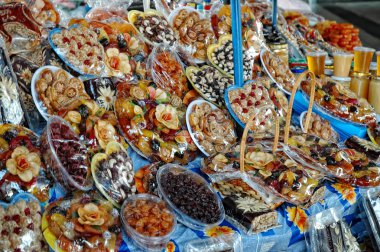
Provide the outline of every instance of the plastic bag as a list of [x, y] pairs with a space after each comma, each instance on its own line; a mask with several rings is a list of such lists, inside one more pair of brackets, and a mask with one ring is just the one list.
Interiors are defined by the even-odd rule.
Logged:
[[179, 44], [184, 50], [190, 54], [193, 59], [195, 63], [201, 63], [207, 61], [207, 47], [215, 42], [215, 36], [212, 30], [210, 21], [207, 19], [193, 8], [189, 7], [179, 7], [173, 11], [170, 15], [168, 19], [175, 32], [178, 34]]
[[111, 203], [103, 198], [94, 191], [89, 194], [76, 191], [73, 195], [62, 198], [54, 202], [47, 206], [42, 217], [42, 228], [44, 237], [51, 249], [55, 250], [70, 251], [85, 251], [97, 249], [113, 252], [118, 251], [122, 241], [121, 226], [119, 219], [119, 213], [117, 209], [113, 207]]
[[380, 230], [379, 226], [380, 220], [380, 198], [379, 191], [376, 187], [372, 189], [368, 190], [366, 194], [363, 196], [362, 203], [368, 222], [369, 226], [370, 229], [374, 239], [372, 240], [374, 244], [374, 247], [379, 247], [380, 245], [380, 238], [379, 234]]
[[310, 251], [316, 252], [321, 251], [325, 252], [330, 251], [346, 251], [357, 252], [361, 251], [358, 243], [355, 238], [351, 232], [349, 227], [345, 221], [344, 221], [336, 208], [331, 208], [315, 215], [310, 217], [308, 222], [309, 230], [309, 235], [308, 239], [309, 241], [307, 244]]
[[157, 163], [150, 164], [142, 167], [136, 172], [134, 177], [135, 181], [136, 188], [139, 193], [147, 193], [158, 196], [156, 175], [159, 168], [159, 167], [163, 165], [163, 163], [159, 162], [155, 162]]
[[180, 6], [179, 3], [183, 0], [154, 0], [155, 5], [156, 9], [162, 13], [166, 16], [169, 16], [173, 10]]
[[136, 188], [134, 182], [134, 173], [132, 161], [122, 145], [116, 142], [109, 142], [106, 147], [105, 152], [100, 152], [94, 155], [91, 160], [91, 170], [96, 186], [107, 199], [117, 207], [120, 207], [123, 201], [130, 196], [134, 195], [136, 192]]
[[58, 55], [67, 65], [80, 74], [92, 76], [99, 76], [106, 75], [105, 54], [103, 47], [98, 41], [98, 37], [96, 33], [87, 27], [79, 25], [75, 25], [67, 29], [57, 28], [52, 30], [49, 34], [49, 41], [51, 46]]
[[149, 10], [146, 12], [134, 11], [136, 10], [128, 12], [128, 20], [136, 29], [141, 35], [148, 44], [155, 46], [162, 43], [163, 44], [171, 46], [177, 41], [177, 37], [173, 29], [169, 23], [166, 19], [162, 14], [158, 12], [153, 10]]
[[237, 140], [234, 123], [230, 118], [226, 111], [221, 110], [214, 105], [205, 101], [199, 100], [193, 102], [188, 106], [187, 115], [186, 114], [189, 132], [194, 142], [203, 153], [207, 156], [215, 153], [220, 152], [234, 144]]
[[[317, 85], [315, 91], [315, 102], [325, 111], [341, 119], [351, 123], [355, 123], [364, 124], [368, 126], [374, 126], [376, 122], [376, 115], [372, 106], [363, 98], [358, 98], [356, 94], [346, 88], [341, 84], [328, 77], [324, 77], [323, 79], [317, 79]], [[301, 82], [301, 88], [306, 94], [310, 94], [310, 88], [309, 81], [308, 80]]]
[[37, 199], [29, 194], [25, 193], [21, 193], [16, 195], [9, 204], [0, 201], [0, 208], [1, 230], [0, 251], [36, 251], [47, 252], [48, 250], [40, 228], [41, 224], [41, 212], [42, 210]]
[[[7, 50], [6, 50], [4, 41], [0, 35], [0, 99], [0, 105], [1, 109], [0, 118], [0, 122], [3, 123], [22, 124], [24, 120], [24, 114], [21, 102], [20, 103], [19, 90], [17, 80], [14, 74]], [[1, 12], [1, 5], [0, 10]]]
[[[339, 142], [339, 135], [334, 129], [331, 125], [329, 121], [322, 118], [317, 114], [313, 113], [312, 114], [311, 118], [307, 132], [310, 134], [317, 136], [322, 139], [333, 142]], [[305, 115], [306, 117], [306, 111], [305, 111], [301, 113], [300, 118], [300, 124], [301, 128], [305, 133], [304, 124], [306, 120]]]
[[73, 128], [64, 120], [56, 115], [49, 118], [46, 128], [41, 136], [41, 147], [45, 163], [48, 169], [56, 181], [68, 191], [78, 190], [82, 190], [86, 191], [91, 189], [93, 185], [88, 159], [87, 150], [84, 144], [80, 141], [78, 136], [74, 132]]
[[361, 153], [365, 154], [369, 159], [377, 163], [380, 163], [380, 147], [369, 141], [365, 139], [362, 139], [356, 136], [351, 136], [351, 137], [345, 140], [344, 144], [349, 148], [354, 149]]
[[22, 192], [28, 192], [34, 195], [42, 202], [47, 202], [49, 198], [49, 191], [51, 182], [48, 178], [47, 171], [42, 159], [42, 153], [39, 146], [39, 140], [38, 136], [29, 130], [21, 126], [9, 124], [1, 124], [0, 127], [0, 168], [0, 194], [3, 199], [8, 200], [16, 194]]
[[193, 87], [202, 97], [211, 102], [221, 107], [224, 103], [224, 95], [225, 89], [233, 84], [233, 79], [224, 75], [214, 67], [206, 65], [200, 68], [192, 66], [186, 68], [186, 75], [189, 81]]
[[185, 123], [185, 110], [184, 101], [177, 96], [171, 95], [155, 85], [146, 81], [141, 81], [136, 84], [119, 83], [118, 87], [117, 98], [115, 105], [115, 110], [118, 118], [119, 124], [129, 144], [142, 156], [151, 160], [169, 162], [178, 162], [186, 164], [195, 158], [197, 149], [190, 136]]
[[187, 80], [183, 66], [181, 60], [180, 60], [176, 51], [167, 47], [157, 46], [152, 51], [148, 59], [148, 69], [150, 69], [153, 80], [158, 87], [173, 95], [183, 98], [187, 91], [188, 91]]
[[242, 242], [241, 237], [237, 232], [232, 234], [227, 234], [216, 237], [204, 239], [198, 239], [187, 242], [184, 249], [185, 252], [205, 252], [222, 251], [226, 251], [243, 252], [243, 246]]
[[0, 30], [2, 37], [3, 37], [9, 52], [11, 54], [17, 53], [23, 51], [30, 51], [40, 44], [41, 34], [40, 29], [41, 29], [40, 25], [36, 22], [29, 9], [24, 4], [20, 3], [10, 3], [6, 4], [0, 5], [0, 17], [2, 21], [2, 27], [1, 25]]

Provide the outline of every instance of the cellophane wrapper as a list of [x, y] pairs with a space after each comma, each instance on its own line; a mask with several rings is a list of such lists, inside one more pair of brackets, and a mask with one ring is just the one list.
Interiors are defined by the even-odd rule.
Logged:
[[187, 252], [206, 252], [217, 251], [232, 250], [236, 252], [243, 252], [243, 249], [241, 237], [239, 234], [234, 232], [235, 233], [222, 235], [221, 236], [204, 239], [198, 239], [187, 242], [185, 245], [184, 251]]

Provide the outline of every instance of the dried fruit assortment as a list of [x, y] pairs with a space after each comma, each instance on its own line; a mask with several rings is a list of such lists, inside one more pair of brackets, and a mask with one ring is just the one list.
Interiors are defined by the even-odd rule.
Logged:
[[185, 8], [181, 9], [177, 9], [176, 12], [171, 19], [171, 21], [173, 28], [179, 36], [179, 41], [189, 53], [192, 57], [200, 61], [205, 61], [207, 58], [207, 47], [213, 43], [215, 39], [214, 33], [213, 33], [210, 22], [205, 18], [204, 18], [197, 12], [189, 8]]
[[[339, 136], [337, 132], [333, 129], [329, 121], [322, 118], [317, 114], [313, 113], [312, 112], [311, 120], [310, 120], [308, 129], [303, 129], [306, 131], [310, 134], [315, 135], [325, 140], [329, 141], [338, 142], [339, 138]], [[302, 119], [301, 125], [302, 127], [305, 123], [306, 119], [306, 114], [304, 113], [302, 114], [305, 115], [300, 117], [301, 121]]]
[[164, 163], [157, 162], [152, 164], [151, 164], [141, 167], [135, 174], [135, 180], [136, 188], [139, 193], [147, 193], [155, 195], [158, 195], [157, 188], [157, 182], [156, 177], [159, 166], [163, 164]]
[[40, 228], [41, 222], [41, 209], [38, 201], [32, 201], [28, 202], [22, 199], [15, 203], [4, 208], [1, 204], [0, 207], [0, 218], [2, 221], [0, 228], [1, 237], [0, 246], [0, 251], [48, 251], [48, 248], [45, 242]]
[[192, 84], [195, 89], [207, 100], [220, 106], [222, 106], [224, 102], [224, 97], [223, 99], [225, 89], [233, 83], [233, 79], [223, 75], [215, 68], [207, 65], [200, 68], [198, 68], [191, 66], [186, 69], [186, 75], [188, 79]]
[[192, 160], [195, 156], [197, 148], [193, 142], [186, 128], [184, 121], [186, 109], [182, 101], [178, 96], [174, 96], [157, 87], [154, 83], [139, 82], [138, 84], [124, 84], [120, 83], [118, 86], [118, 94], [115, 107], [118, 118], [119, 124], [127, 140], [135, 149], [139, 150], [140, 155], [153, 160], [163, 161], [168, 163], [176, 161], [185, 164]]
[[146, 12], [134, 11], [130, 11], [128, 14], [128, 18], [132, 25], [134, 25], [141, 35], [142, 34], [148, 43], [156, 45], [161, 43], [171, 45], [172, 45], [177, 41], [176, 35], [173, 29], [165, 18], [159, 12], [150, 10]]
[[356, 136], [352, 136], [345, 140], [345, 145], [349, 148], [354, 149], [364, 154], [370, 159], [376, 162], [380, 161], [380, 147], [369, 141], [365, 139], [362, 139]]
[[99, 251], [117, 251], [121, 243], [121, 226], [119, 220], [119, 212], [113, 207], [111, 203], [105, 200], [95, 192], [90, 194], [77, 192], [71, 197], [62, 198], [48, 205], [44, 212], [42, 220], [42, 229], [45, 238], [51, 248], [57, 248], [64, 251], [85, 251], [97, 249]]
[[237, 136], [235, 131], [233, 122], [226, 113], [227, 112], [217, 108], [209, 103], [204, 101], [202, 102], [195, 101], [193, 107], [191, 103], [190, 105], [189, 122], [192, 133], [193, 138], [196, 143], [201, 147], [203, 151], [209, 155], [218, 152], [222, 151], [230, 146], [236, 142]]
[[[323, 78], [325, 79], [317, 79], [317, 83], [315, 93], [315, 102], [334, 115], [340, 118], [345, 119], [349, 121], [368, 125], [369, 126], [373, 126], [376, 121], [376, 116], [373, 107], [369, 104], [367, 100], [362, 98], [358, 98], [357, 95], [350, 90], [346, 88], [340, 83], [336, 82], [328, 77]], [[305, 93], [310, 94], [310, 85], [309, 81], [303, 81], [301, 84], [301, 88]]]
[[116, 142], [109, 142], [104, 153], [97, 153], [92, 157], [91, 166], [91, 171], [94, 178], [95, 184], [105, 197], [115, 205], [120, 207], [123, 201], [136, 193], [136, 188], [134, 182], [134, 174], [132, 162], [122, 145]]
[[58, 55], [65, 61], [67, 61], [68, 65], [81, 74], [94, 75], [102, 75], [105, 70], [105, 53], [103, 48], [98, 41], [96, 33], [90, 29], [83, 26], [73, 26], [69, 29], [62, 29], [58, 28], [51, 31], [49, 37], [51, 45]]

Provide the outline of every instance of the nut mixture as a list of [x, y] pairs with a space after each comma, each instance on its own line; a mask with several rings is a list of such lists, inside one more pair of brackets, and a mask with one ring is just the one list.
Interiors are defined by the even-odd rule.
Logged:
[[29, 204], [22, 199], [13, 205], [11, 205], [4, 209], [1, 205], [0, 208], [0, 230], [1, 235], [0, 246], [0, 251], [13, 251], [17, 252], [28, 251], [48, 251], [46, 246], [40, 229], [41, 221], [41, 209], [38, 202], [32, 201]]
[[225, 112], [220, 109], [214, 109], [206, 102], [199, 105], [195, 105], [193, 108], [189, 118], [191, 127], [194, 135], [200, 144], [208, 154], [212, 154], [216, 152], [220, 152], [229, 147], [236, 142], [237, 137], [234, 128], [234, 124]]
[[215, 223], [220, 219], [221, 213], [216, 197], [213, 192], [200, 182], [190, 175], [184, 173], [174, 174], [171, 172], [162, 175], [162, 185], [164, 190], [171, 202], [185, 214], [201, 222], [209, 224]]
[[141, 15], [139, 15], [134, 23], [135, 26], [141, 34], [142, 34], [150, 41], [157, 44], [162, 43], [172, 45], [175, 43], [176, 39], [175, 34], [173, 30], [170, 26], [168, 22], [165, 18], [158, 15], [149, 15], [144, 17]]
[[44, 69], [41, 73], [36, 83], [36, 90], [38, 94], [39, 98], [43, 103], [47, 109], [48, 114], [51, 115], [56, 114], [59, 110], [68, 106], [75, 101], [83, 99], [90, 99], [84, 88], [84, 84], [80, 80], [76, 78], [70, 78], [68, 73], [61, 69], [54, 71], [48, 69]]
[[158, 237], [167, 235], [172, 229], [175, 223], [173, 214], [168, 209], [163, 201], [160, 201], [159, 203], [149, 200], [141, 199], [137, 199], [136, 201], [128, 203], [125, 208], [123, 213], [125, 217], [127, 223], [137, 232], [143, 235], [153, 237]]
[[265, 65], [268, 75], [270, 75], [276, 82], [276, 83], [289, 92], [291, 92], [295, 81], [295, 77], [293, 73], [292, 73], [287, 65], [275, 54], [268, 51], [265, 51], [262, 58], [264, 62], [261, 62]]
[[[210, 61], [217, 66], [228, 75], [234, 75], [233, 47], [232, 38], [227, 40], [221, 40], [220, 46], [216, 47], [211, 53], [211, 57]], [[253, 57], [248, 50], [245, 50], [243, 54], [243, 74], [244, 80], [250, 79], [252, 73], [253, 61]]]
[[[312, 114], [307, 133], [315, 135], [325, 140], [335, 141], [336, 143], [338, 137], [337, 133], [334, 130], [331, 125], [329, 121], [322, 118], [318, 115], [314, 113], [312, 113]], [[305, 124], [306, 118], [306, 114], [303, 119], [302, 123]]]
[[[267, 105], [273, 106], [273, 103], [270, 98], [267, 89], [257, 82], [253, 83], [248, 83], [242, 88], [230, 90], [228, 94], [229, 99], [232, 109], [237, 116], [243, 123], [247, 123], [249, 119], [252, 115], [257, 113], [257, 108]], [[269, 128], [273, 125], [272, 114], [269, 114], [264, 110], [257, 115], [255, 120], [257, 120], [256, 131], [264, 131]]]
[[99, 43], [97, 38], [97, 34], [92, 30], [82, 26], [78, 26], [70, 29], [64, 29], [60, 32], [52, 34], [52, 40], [54, 44], [57, 48], [56, 50], [58, 54], [63, 54], [70, 64], [71, 64], [76, 68], [80, 69], [80, 71], [86, 74], [100, 75], [104, 69], [104, 61], [105, 55], [103, 47]]
[[216, 69], [210, 66], [206, 66], [189, 72], [188, 77], [195, 87], [205, 96], [206, 96], [209, 101], [216, 103], [219, 105], [223, 105], [224, 101], [224, 97], [223, 99], [225, 89], [232, 84], [233, 80], [231, 78], [224, 76]]
[[96, 166], [97, 168], [95, 174], [99, 182], [107, 194], [114, 200], [119, 204], [121, 204], [123, 200], [136, 193], [136, 188], [134, 184], [134, 173], [132, 165], [132, 160], [128, 156], [126, 152], [122, 150], [114, 152], [107, 157], [97, 162]]
[[188, 11], [182, 8], [174, 18], [173, 23], [173, 28], [179, 35], [180, 42], [184, 45], [189, 46], [192, 52], [192, 56], [197, 59], [202, 60], [206, 60], [207, 56], [207, 47], [213, 43], [215, 37], [210, 24], [209, 20], [201, 18], [198, 13], [193, 11]]

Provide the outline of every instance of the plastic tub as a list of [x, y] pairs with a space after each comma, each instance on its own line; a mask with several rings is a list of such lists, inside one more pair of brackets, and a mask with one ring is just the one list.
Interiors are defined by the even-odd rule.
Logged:
[[[211, 186], [207, 182], [206, 180], [199, 175], [181, 166], [173, 164], [166, 164], [160, 168], [157, 174], [158, 193], [173, 210], [176, 215], [179, 222], [192, 229], [197, 230], [204, 230], [210, 227], [219, 225], [224, 219], [225, 215], [224, 208], [222, 202]], [[191, 217], [180, 210], [171, 200], [163, 187], [163, 176], [169, 173], [170, 172], [176, 175], [182, 174], [183, 173], [194, 178], [197, 182], [205, 187], [212, 192], [217, 202], [218, 207], [220, 211], [220, 215], [218, 219], [215, 223], [204, 223]]]
[[[48, 119], [47, 125], [41, 136], [41, 148], [43, 153], [43, 157], [46, 164], [48, 168], [57, 182], [63, 186], [67, 191], [79, 190], [86, 191], [90, 190], [93, 186], [93, 182], [90, 170], [87, 153], [87, 149], [84, 144], [80, 142], [79, 137], [75, 134], [73, 129], [70, 124], [60, 117], [56, 116], [53, 116]], [[74, 178], [67, 170], [67, 167], [64, 166], [57, 153], [53, 144], [53, 141], [56, 141], [59, 140], [58, 142], [70, 142], [70, 146], [74, 143], [78, 143], [83, 153], [74, 153], [71, 157], [66, 153], [65, 159], [72, 160], [78, 162], [78, 159], [84, 159], [85, 167], [82, 168], [86, 170], [86, 177], [83, 176], [84, 183], [78, 183]], [[73, 135], [75, 139], [52, 139], [52, 124], [56, 124], [63, 125], [67, 126]]]
[[162, 236], [147, 236], [142, 234], [138, 232], [128, 223], [126, 218], [124, 214], [124, 210], [129, 203], [135, 204], [137, 200], [145, 200], [157, 203], [164, 202], [159, 198], [149, 194], [139, 194], [130, 197], [125, 200], [121, 208], [121, 212], [120, 212], [122, 223], [124, 229], [128, 235], [135, 243], [139, 247], [145, 251], [161, 251], [166, 248], [166, 246], [170, 239], [171, 235], [175, 232], [176, 226], [176, 218], [175, 214], [171, 211], [169, 207], [167, 207], [170, 213], [173, 217], [173, 225], [170, 231], [166, 235]]

